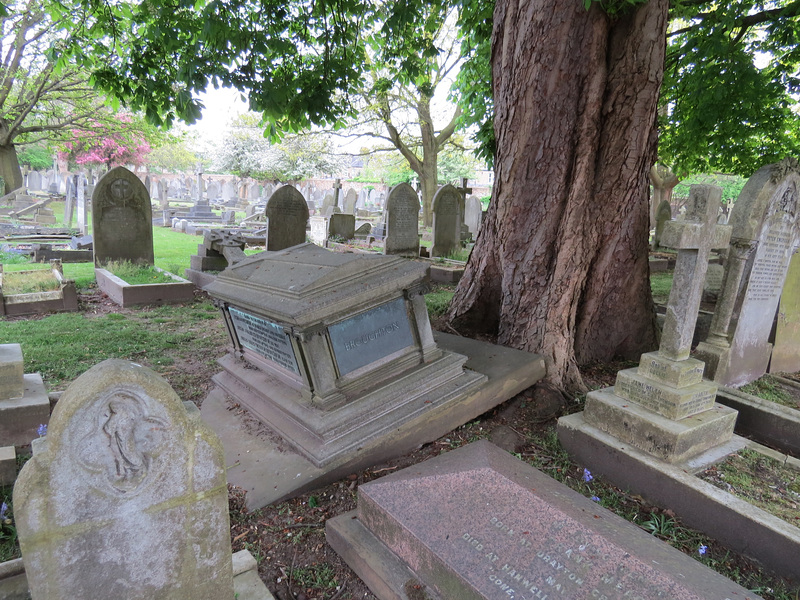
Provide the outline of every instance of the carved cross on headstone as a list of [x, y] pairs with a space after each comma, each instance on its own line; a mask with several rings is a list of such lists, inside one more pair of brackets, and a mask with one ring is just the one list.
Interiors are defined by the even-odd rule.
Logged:
[[334, 206], [339, 207], [339, 201], [340, 191], [342, 188], [341, 179], [336, 178], [333, 185], [334, 195]]
[[689, 205], [684, 221], [670, 221], [665, 224], [661, 245], [679, 250], [659, 350], [660, 355], [673, 360], [683, 360], [688, 358], [700, 304], [710, 250], [727, 246], [731, 232], [730, 226], [716, 224], [722, 188], [708, 185], [692, 185], [690, 189]]

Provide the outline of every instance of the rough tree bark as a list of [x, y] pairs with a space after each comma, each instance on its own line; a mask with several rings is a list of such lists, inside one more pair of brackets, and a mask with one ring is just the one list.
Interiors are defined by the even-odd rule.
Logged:
[[498, 0], [495, 8], [492, 55], [497, 151], [495, 165], [496, 179], [492, 203], [448, 313], [450, 324], [461, 332], [496, 333], [498, 343], [543, 354], [548, 362], [547, 382], [565, 391], [584, 388], [578, 365], [619, 355], [631, 357], [656, 345], [656, 325], [648, 279], [648, 172], [655, 159], [657, 99], [663, 71], [668, 0], [652, 0], [612, 20], [594, 2], [587, 12], [580, 0]]
[[0, 145], [0, 176], [2, 176], [5, 182], [5, 194], [22, 187], [23, 180], [15, 146], [12, 144]]

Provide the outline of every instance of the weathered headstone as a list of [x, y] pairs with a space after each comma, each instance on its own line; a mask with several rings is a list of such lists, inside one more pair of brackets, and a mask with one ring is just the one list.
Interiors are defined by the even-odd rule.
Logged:
[[722, 189], [715, 186], [693, 185], [690, 189], [690, 197], [686, 220], [667, 222], [662, 240], [665, 246], [679, 250], [659, 350], [642, 354], [639, 367], [619, 371], [614, 387], [589, 392], [582, 417], [585, 422], [618, 439], [669, 463], [677, 463], [731, 439], [737, 411], [715, 403], [717, 384], [703, 379], [704, 366], [702, 361], [689, 357], [710, 251], [727, 243], [731, 227], [716, 225], [716, 219]]
[[312, 216], [310, 219], [310, 223], [309, 238], [314, 244], [325, 247], [329, 236], [329, 218], [322, 216]]
[[28, 175], [27, 179], [28, 183], [27, 182], [28, 191], [32, 192], [34, 191], [38, 191], [42, 189], [42, 178], [41, 174], [37, 171], [31, 171]]
[[324, 195], [320, 209], [324, 215], [328, 209], [332, 209], [333, 207], [337, 207], [335, 201], [334, 193], [330, 191]]
[[708, 338], [697, 346], [696, 357], [706, 362], [706, 375], [722, 385], [740, 386], [756, 379], [766, 372], [772, 350], [769, 340], [791, 256], [800, 241], [800, 228], [798, 224], [798, 189], [800, 185], [800, 167], [793, 158], [782, 162], [762, 167], [747, 182], [734, 206], [730, 220], [732, 235], [723, 288], [718, 299]]
[[219, 184], [215, 181], [209, 181], [206, 191], [208, 200], [215, 200], [220, 196], [220, 191]]
[[419, 217], [420, 203], [417, 194], [409, 184], [401, 183], [391, 189], [387, 200], [385, 213], [386, 219], [386, 236], [384, 246], [384, 254], [419, 256]]
[[76, 193], [77, 221], [77, 226], [80, 233], [83, 236], [87, 235], [88, 231], [88, 212], [86, 196], [86, 176], [81, 172], [76, 179], [77, 189]]
[[22, 470], [14, 490], [15, 520], [32, 599], [53, 600], [102, 597], [123, 600], [233, 598], [233, 586], [224, 455], [219, 440], [200, 418], [197, 408], [185, 406], [164, 379], [145, 367], [121, 360], [107, 360], [84, 373], [66, 389], [52, 415], [46, 437], [34, 444], [34, 455]]
[[357, 200], [358, 196], [354, 188], [348, 188], [347, 192], [345, 193], [343, 205], [343, 212], [347, 214], [355, 214]]
[[486, 441], [480, 441], [358, 487], [358, 510], [330, 519], [325, 526], [328, 542], [380, 598], [421, 598], [506, 600], [515, 599], [669, 599], [716, 600], [757, 597], [704, 565]]
[[796, 253], [790, 263], [780, 301], [777, 319], [774, 343], [769, 368], [770, 372], [779, 372], [794, 373], [800, 371], [800, 259]]
[[460, 212], [461, 194], [453, 185], [448, 184], [440, 188], [434, 196], [432, 208], [433, 214], [433, 245], [431, 251], [431, 257], [447, 256], [460, 248], [461, 229], [460, 224]]
[[268, 220], [267, 249], [271, 251], [279, 250], [304, 243], [306, 239], [306, 227], [309, 217], [307, 204], [300, 193], [290, 184], [277, 189], [270, 198], [266, 206], [265, 215]]
[[476, 239], [482, 222], [483, 214], [483, 209], [481, 201], [475, 196], [469, 196], [466, 201], [464, 221], [474, 239]]
[[138, 177], [124, 167], [116, 167], [107, 173], [97, 185], [92, 200], [93, 207], [92, 215], [95, 265], [103, 265], [111, 261], [128, 261], [138, 264], [154, 264], [152, 221], [152, 209], [148, 192]]
[[169, 205], [167, 189], [165, 180], [161, 179], [156, 182], [158, 194], [160, 210], [169, 210]]
[[329, 227], [329, 237], [335, 237], [344, 240], [349, 240], [353, 238], [355, 233], [355, 216], [351, 214], [339, 213], [335, 213], [330, 216]]
[[48, 423], [50, 411], [49, 398], [41, 377], [38, 373], [24, 374], [22, 350], [20, 344], [1, 344], [0, 349], [0, 447], [27, 445], [38, 436], [37, 431], [40, 425]]
[[78, 175], [70, 176], [67, 180], [67, 186], [65, 202], [64, 223], [65, 227], [71, 227], [74, 216], [76, 200], [76, 194]]

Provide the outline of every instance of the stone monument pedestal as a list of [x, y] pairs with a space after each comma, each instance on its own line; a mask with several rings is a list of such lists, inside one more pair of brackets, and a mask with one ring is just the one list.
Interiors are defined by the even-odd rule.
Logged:
[[38, 373], [24, 375], [22, 353], [20, 344], [0, 344], [0, 446], [24, 446], [30, 444], [32, 440], [39, 437], [38, 430], [39, 426], [48, 423], [50, 415], [50, 407], [49, 398], [41, 377]]

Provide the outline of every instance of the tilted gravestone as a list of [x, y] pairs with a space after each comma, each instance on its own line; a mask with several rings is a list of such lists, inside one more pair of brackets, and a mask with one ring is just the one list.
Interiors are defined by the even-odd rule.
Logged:
[[268, 220], [267, 235], [267, 250], [271, 251], [280, 250], [303, 243], [306, 239], [306, 228], [309, 218], [308, 207], [301, 193], [290, 185], [285, 185], [274, 192], [266, 205], [265, 215]]
[[697, 346], [696, 357], [706, 362], [706, 376], [723, 385], [738, 387], [756, 379], [766, 372], [772, 349], [769, 339], [792, 254], [800, 242], [800, 227], [798, 223], [798, 195], [800, 187], [800, 165], [792, 158], [779, 163], [762, 167], [747, 182], [733, 208], [729, 223], [732, 228], [731, 241], [722, 288], [713, 317], [708, 338]]
[[149, 369], [126, 361], [108, 360], [86, 371], [63, 393], [52, 415], [46, 437], [34, 442], [33, 456], [21, 471], [13, 495], [16, 525], [32, 600], [68, 600], [104, 597], [119, 600], [182, 600], [234, 598], [224, 453], [218, 438], [201, 419], [198, 409], [184, 405], [166, 381]]
[[409, 184], [401, 183], [391, 189], [388, 196], [385, 213], [386, 225], [386, 238], [384, 244], [384, 254], [390, 254], [419, 256], [419, 217], [420, 203], [417, 194]]
[[380, 598], [428, 598], [484, 600], [635, 599], [716, 600], [757, 597], [714, 571], [488, 442], [479, 441], [358, 487], [358, 510], [328, 520], [325, 533], [329, 543]]
[[92, 199], [92, 216], [95, 265], [103, 265], [112, 261], [129, 261], [133, 263], [153, 265], [154, 261], [152, 224], [152, 209], [148, 192], [138, 177], [124, 167], [116, 167], [107, 173], [96, 186]]
[[449, 184], [440, 188], [434, 196], [432, 209], [433, 213], [433, 245], [431, 251], [431, 257], [447, 256], [460, 248], [461, 230], [461, 217], [460, 206], [462, 197], [460, 192], [453, 186]]
[[466, 201], [464, 222], [472, 235], [473, 239], [476, 239], [482, 222], [483, 214], [483, 209], [481, 201], [475, 196], [469, 196]]

